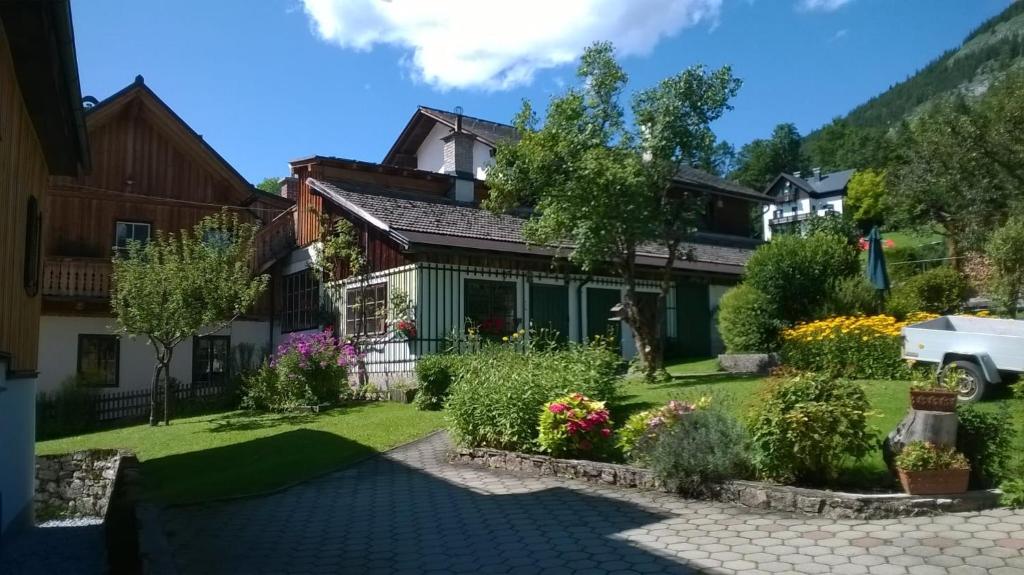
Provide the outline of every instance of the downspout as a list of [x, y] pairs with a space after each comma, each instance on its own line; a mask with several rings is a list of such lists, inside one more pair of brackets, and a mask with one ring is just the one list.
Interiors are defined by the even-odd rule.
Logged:
[[577, 318], [579, 342], [584, 343], [586, 342], [586, 338], [583, 332], [583, 317], [582, 294], [584, 286], [590, 282], [593, 278], [589, 275], [577, 285]]

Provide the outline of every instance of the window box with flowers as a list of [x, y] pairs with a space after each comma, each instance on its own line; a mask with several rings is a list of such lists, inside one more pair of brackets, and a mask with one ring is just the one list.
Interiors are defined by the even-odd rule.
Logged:
[[389, 300], [391, 316], [390, 327], [399, 339], [408, 340], [412, 340], [416, 338], [417, 334], [417, 329], [413, 305], [410, 297], [407, 292], [399, 288], [395, 288], [392, 292]]

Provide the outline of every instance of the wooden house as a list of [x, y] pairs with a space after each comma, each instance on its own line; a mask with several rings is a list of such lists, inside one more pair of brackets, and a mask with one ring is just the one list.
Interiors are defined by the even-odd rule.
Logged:
[[[342, 335], [362, 341], [370, 379], [385, 385], [409, 377], [417, 358], [438, 351], [471, 328], [497, 338], [527, 328], [548, 328], [575, 342], [611, 332], [626, 358], [636, 353], [631, 334], [610, 318], [612, 306], [620, 302], [624, 286], [613, 274], [582, 273], [547, 248], [528, 245], [522, 233], [523, 215], [495, 214], [480, 208], [487, 189], [482, 180], [493, 160], [493, 149], [498, 140], [516, 137], [511, 126], [429, 108], [418, 109], [381, 164], [315, 155], [291, 162], [296, 208], [297, 250], [280, 266], [280, 324], [284, 332], [314, 329], [331, 322]], [[685, 249], [687, 256], [676, 262], [676, 286], [668, 297], [665, 330], [670, 353], [682, 356], [705, 356], [722, 350], [714, 318], [720, 296], [741, 277], [745, 262], [756, 246], [750, 218], [768, 198], [759, 193], [694, 169], [683, 170], [677, 178], [679, 189], [706, 195], [707, 209], [701, 231]], [[320, 213], [348, 220], [356, 228], [366, 260], [365, 272], [357, 277], [342, 272], [327, 288], [333, 313], [322, 313], [316, 275], [309, 271], [309, 260], [316, 255]], [[652, 247], [640, 253], [639, 262], [646, 275], [639, 288], [655, 297], [655, 271], [664, 260], [664, 252]], [[409, 298], [417, 332], [413, 338], [392, 328], [397, 318], [393, 305], [396, 294]]]
[[40, 285], [43, 233], [46, 222], [47, 179], [51, 175], [75, 176], [88, 166], [87, 140], [82, 122], [80, 91], [70, 9], [67, 1], [44, 0], [33, 2], [0, 2], [0, 247], [0, 387], [0, 538], [31, 524], [34, 485], [35, 405], [37, 373], [48, 359], [40, 359], [38, 330], [41, 305]]
[[[40, 373], [39, 390], [52, 391], [79, 375], [76, 382], [114, 391], [149, 387], [152, 375], [154, 353], [144, 340], [117, 335], [109, 301], [113, 252], [124, 248], [129, 240], [147, 241], [159, 231], [178, 232], [227, 207], [246, 221], [262, 226], [256, 255], [260, 268], [282, 250], [289, 251], [294, 226], [289, 217], [279, 218], [292, 207], [291, 199], [257, 190], [146, 85], [140, 75], [128, 86], [85, 111], [85, 124], [92, 146], [92, 171], [87, 175], [53, 178], [48, 195], [49, 220], [45, 226], [45, 256], [42, 266], [42, 317], [39, 340], [48, 360]], [[217, 383], [228, 379], [232, 351], [242, 344], [265, 350], [272, 344], [267, 304], [216, 335], [183, 342], [174, 352], [170, 374], [182, 385]]]

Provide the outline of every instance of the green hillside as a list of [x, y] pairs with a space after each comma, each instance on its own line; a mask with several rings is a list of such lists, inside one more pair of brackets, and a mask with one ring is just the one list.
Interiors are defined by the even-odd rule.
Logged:
[[1024, 67], [1024, 2], [1017, 1], [970, 33], [959, 47], [947, 51], [913, 75], [850, 111], [847, 115], [807, 135], [804, 141], [804, 147], [812, 162], [818, 165], [834, 169], [868, 167], [887, 164], [889, 151], [875, 146], [879, 135], [889, 131], [906, 119], [911, 118], [931, 102], [956, 94], [976, 96], [984, 92], [992, 82], [1011, 68]]

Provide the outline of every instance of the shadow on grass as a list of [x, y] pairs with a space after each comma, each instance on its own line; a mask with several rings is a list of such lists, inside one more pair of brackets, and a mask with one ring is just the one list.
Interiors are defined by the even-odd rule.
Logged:
[[214, 499], [260, 493], [313, 477], [362, 459], [377, 452], [373, 448], [328, 432], [308, 429], [297, 429], [270, 436], [203, 450], [171, 455], [144, 461], [141, 465], [146, 493], [157, 501], [175, 504], [202, 502]]
[[215, 433], [220, 432], [247, 431], [259, 430], [282, 426], [294, 426], [307, 424], [316, 420], [319, 415], [307, 412], [280, 413], [245, 412], [232, 412], [210, 420], [210, 431]]

